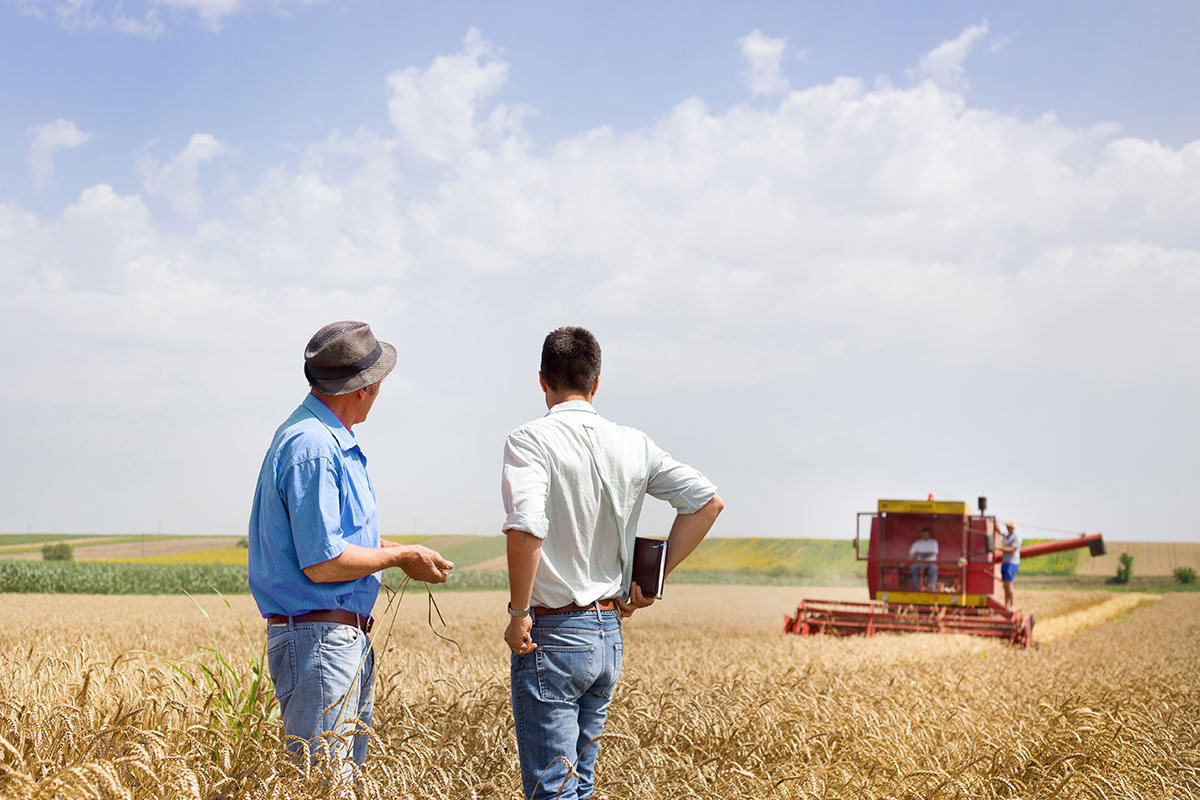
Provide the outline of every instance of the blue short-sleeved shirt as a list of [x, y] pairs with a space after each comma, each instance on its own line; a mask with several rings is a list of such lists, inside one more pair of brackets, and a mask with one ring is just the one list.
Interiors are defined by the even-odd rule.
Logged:
[[263, 618], [276, 614], [296, 616], [312, 611], [342, 608], [366, 616], [371, 614], [381, 583], [378, 573], [351, 581], [316, 583], [304, 574], [302, 569], [338, 557], [349, 543], [366, 547], [380, 547], [376, 501], [367, 470], [367, 460], [353, 435], [317, 396], [310, 394], [276, 432], [261, 467], [249, 524], [249, 585]]

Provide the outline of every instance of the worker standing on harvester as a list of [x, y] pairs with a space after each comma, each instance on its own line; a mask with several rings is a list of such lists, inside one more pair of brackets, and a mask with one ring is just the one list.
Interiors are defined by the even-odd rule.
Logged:
[[1020, 550], [1022, 541], [1020, 535], [1015, 532], [1015, 521], [1008, 520], [1005, 524], [1007, 531], [1003, 536], [1002, 551], [1001, 575], [1005, 599], [1005, 606], [1010, 609], [1014, 607], [1014, 590], [1013, 586], [1020, 563]]

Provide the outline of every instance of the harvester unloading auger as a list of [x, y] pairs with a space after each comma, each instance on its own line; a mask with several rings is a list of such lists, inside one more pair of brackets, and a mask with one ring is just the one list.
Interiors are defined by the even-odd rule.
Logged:
[[[866, 561], [870, 603], [803, 599], [794, 617], [786, 617], [784, 632], [798, 634], [871, 635], [877, 632], [917, 632], [962, 633], [1005, 639], [1015, 645], [1028, 647], [1032, 642], [1033, 617], [1007, 607], [995, 596], [1001, 587], [1000, 571], [1002, 534], [993, 516], [986, 516], [986, 498], [979, 497], [979, 513], [973, 514], [964, 501], [941, 501], [879, 500], [876, 512], [860, 512], [854, 543], [857, 560]], [[1021, 560], [1075, 548], [1088, 547], [1092, 557], [1106, 553], [1102, 535], [1098, 533], [1021, 547]], [[910, 549], [925, 528], [938, 545], [935, 561], [910, 558]], [[869, 521], [870, 531], [865, 557], [861, 548], [860, 535], [864, 522]], [[936, 571], [925, 569], [936, 563]]]

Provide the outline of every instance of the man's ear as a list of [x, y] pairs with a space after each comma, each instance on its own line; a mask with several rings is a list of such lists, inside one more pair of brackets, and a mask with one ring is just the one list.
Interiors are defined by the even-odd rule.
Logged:
[[600, 375], [597, 375], [593, 382], [591, 389], [590, 396], [594, 397], [598, 391], [598, 387], [600, 379]]
[[541, 389], [545, 392], [549, 392], [550, 390], [543, 373], [539, 369], [538, 376], [539, 382]]

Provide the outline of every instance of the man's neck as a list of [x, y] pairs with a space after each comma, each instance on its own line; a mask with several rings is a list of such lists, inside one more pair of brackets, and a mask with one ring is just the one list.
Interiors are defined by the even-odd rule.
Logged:
[[352, 402], [348, 402], [348, 396], [331, 396], [319, 394], [315, 391], [311, 393], [328, 408], [335, 415], [348, 431], [352, 431], [352, 425], [359, 420], [354, 419], [353, 413], [354, 409], [350, 407]]
[[593, 395], [585, 394], [575, 391], [568, 391], [562, 392], [546, 391], [546, 400], [547, 408], [551, 408], [562, 403], [572, 401], [583, 401], [591, 404]]

